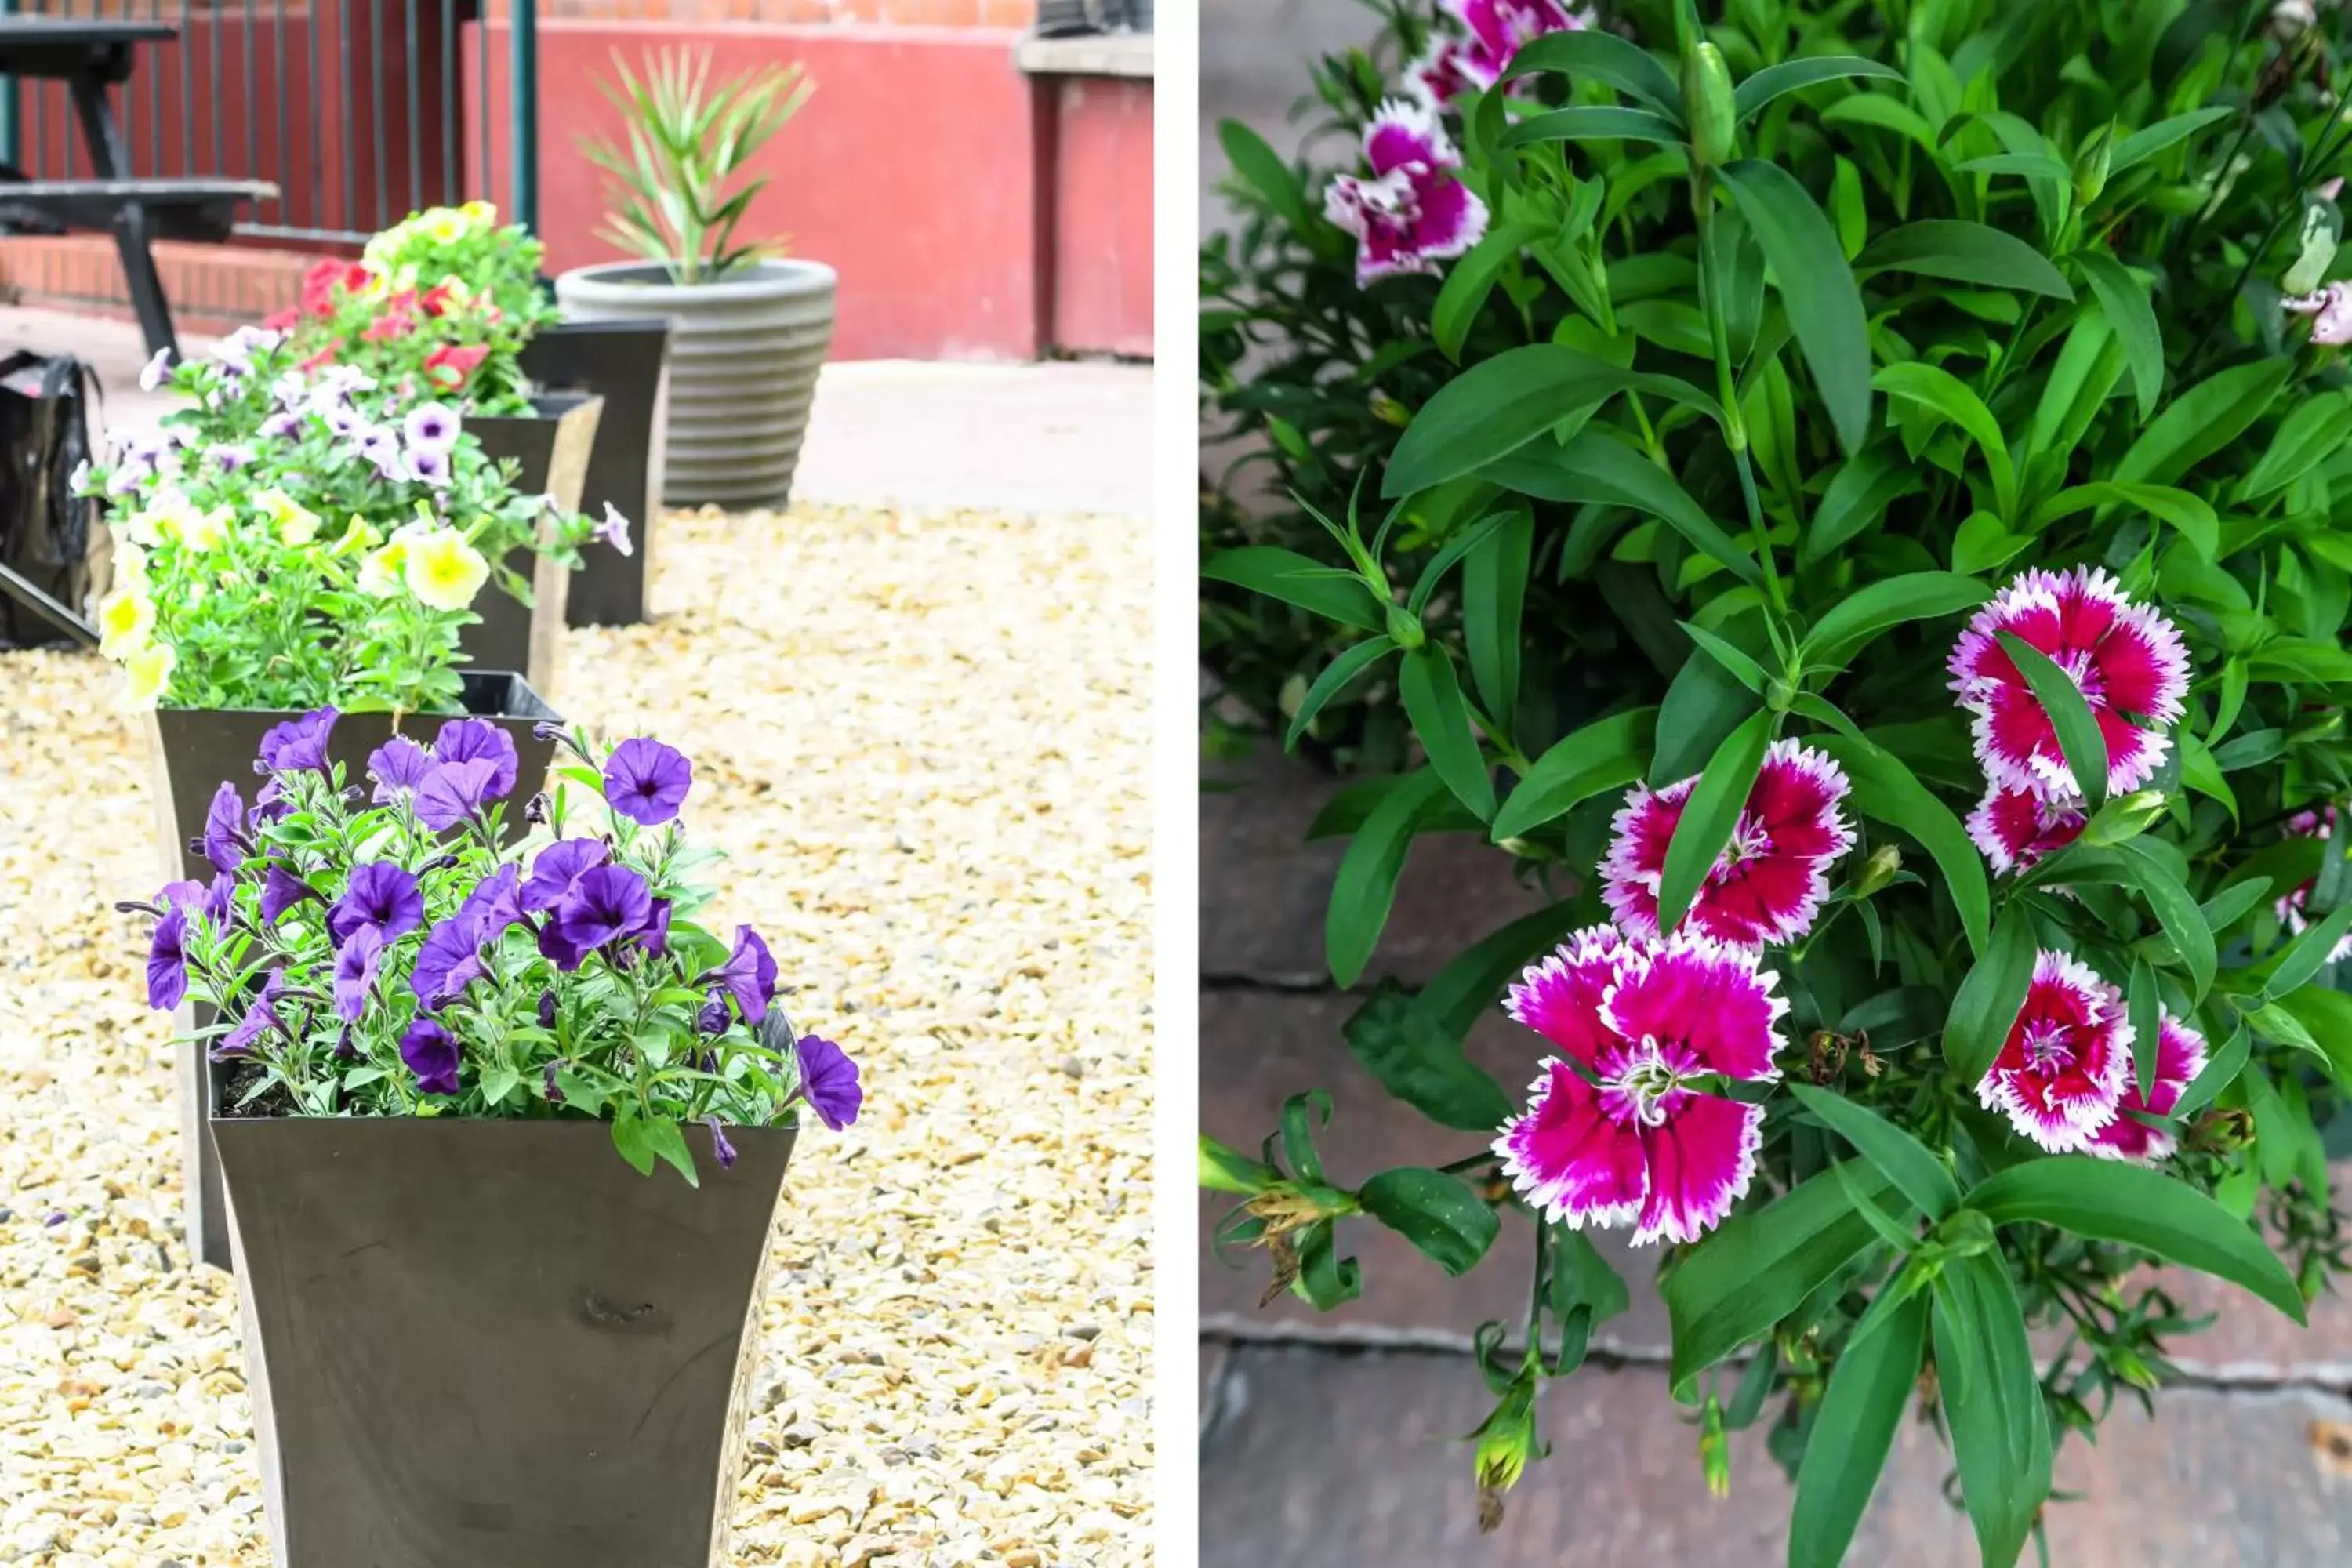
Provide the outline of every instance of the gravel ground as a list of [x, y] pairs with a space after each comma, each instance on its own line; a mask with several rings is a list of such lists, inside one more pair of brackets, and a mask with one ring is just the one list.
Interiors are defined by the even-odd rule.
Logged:
[[[760, 926], [775, 949], [796, 1024], [838, 1039], [861, 1060], [869, 1091], [863, 1121], [845, 1134], [805, 1133], [787, 1184], [734, 1521], [737, 1563], [890, 1568], [972, 1563], [1107, 1568], [1150, 1562], [1150, 981], [1148, 530], [1137, 521], [893, 513], [802, 506], [783, 515], [672, 517], [651, 626], [571, 634], [560, 707], [609, 735], [654, 731], [695, 760], [689, 826], [731, 854], [718, 910]], [[231, 1277], [190, 1262], [183, 1239], [166, 1020], [142, 1006], [142, 924], [109, 905], [152, 890], [146, 763], [114, 709], [114, 673], [94, 657], [0, 654], [0, 1562], [69, 1568], [268, 1563]]]

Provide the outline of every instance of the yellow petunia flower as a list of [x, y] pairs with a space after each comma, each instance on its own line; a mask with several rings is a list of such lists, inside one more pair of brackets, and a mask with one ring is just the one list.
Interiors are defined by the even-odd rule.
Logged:
[[462, 610], [470, 605], [488, 576], [488, 563], [456, 530], [444, 528], [421, 536], [410, 544], [402, 570], [409, 589], [425, 605], [446, 611]]
[[134, 584], [111, 593], [100, 605], [100, 653], [121, 663], [146, 646], [155, 622], [154, 604]]
[[418, 216], [418, 227], [434, 245], [446, 247], [456, 244], [466, 237], [470, 226], [466, 215], [455, 209], [444, 207], [432, 209]]
[[331, 549], [330, 553], [337, 557], [346, 556], [374, 546], [380, 540], [376, 531], [363, 519], [354, 514], [350, 520], [343, 534]]
[[487, 201], [474, 200], [466, 203], [458, 209], [466, 217], [485, 227], [494, 226], [498, 218], [498, 210], [494, 205]]
[[364, 558], [357, 576], [357, 585], [361, 592], [376, 598], [392, 598], [404, 590], [403, 573], [409, 546], [408, 541], [397, 535]]
[[255, 503], [276, 525], [282, 542], [290, 546], [302, 546], [316, 539], [321, 521], [316, 514], [291, 499], [282, 489], [272, 488], [257, 493]]
[[130, 656], [125, 665], [128, 680], [126, 705], [134, 710], [152, 708], [167, 691], [176, 662], [175, 653], [169, 645], [152, 644]]

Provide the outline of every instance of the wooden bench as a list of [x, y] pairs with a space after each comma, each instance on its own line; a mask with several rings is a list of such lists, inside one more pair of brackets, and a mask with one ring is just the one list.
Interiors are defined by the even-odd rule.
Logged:
[[151, 247], [155, 239], [220, 243], [228, 239], [242, 208], [279, 194], [274, 183], [247, 179], [160, 178], [95, 178], [83, 180], [0, 181], [0, 233], [108, 232], [114, 235], [132, 305], [151, 353], [168, 348], [177, 356], [176, 336]]

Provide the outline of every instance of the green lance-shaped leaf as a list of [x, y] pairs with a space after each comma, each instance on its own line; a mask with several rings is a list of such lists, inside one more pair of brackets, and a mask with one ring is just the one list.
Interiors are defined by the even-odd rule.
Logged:
[[1839, 1568], [1892, 1448], [1900, 1420], [1918, 1380], [1928, 1320], [1929, 1296], [1916, 1291], [1896, 1304], [1868, 1337], [1853, 1342], [1833, 1365], [1797, 1474], [1788, 1557], [1790, 1568]]
[[1484, 823], [1495, 816], [1496, 802], [1490, 772], [1461, 693], [1451, 658], [1441, 645], [1427, 643], [1405, 654], [1398, 684], [1403, 706], [1433, 768], [1453, 794]]
[[2024, 1004], [2037, 957], [2032, 924], [2022, 906], [2013, 903], [2003, 910], [1985, 951], [1956, 991], [1944, 1033], [1944, 1054], [1962, 1085], [1972, 1089], [1984, 1077], [2000, 1052]]
[[1388, 919], [1411, 840], [1423, 816], [1445, 796], [1446, 786], [1435, 770], [1424, 768], [1404, 777], [1375, 805], [1349, 843], [1335, 878], [1326, 923], [1327, 960], [1336, 984], [1351, 986], [1361, 975]]
[[1219, 142], [1236, 174], [1255, 191], [1295, 233], [1311, 237], [1326, 225], [1314, 209], [1295, 172], [1259, 134], [1239, 121], [1226, 120], [1218, 124]]
[[1586, 799], [1627, 786], [1640, 779], [1642, 760], [1653, 742], [1660, 710], [1644, 707], [1605, 718], [1578, 729], [1546, 751], [1504, 802], [1494, 818], [1491, 835], [1496, 842], [1518, 837], [1561, 816]]
[[2115, 847], [2121, 866], [2148, 903], [2158, 922], [2182, 961], [2191, 981], [2191, 1005], [2200, 1004], [2212, 984], [2218, 965], [2217, 943], [2201, 909], [2157, 849], [2143, 838], [2133, 838]]
[[2074, 293], [2054, 264], [2025, 241], [1983, 224], [1950, 219], [1927, 219], [1894, 228], [1870, 243], [1854, 260], [1854, 269], [1864, 276], [1879, 270], [1894, 270], [2072, 300]]
[[[1705, 651], [1693, 648], [1677, 671], [1659, 709], [1655, 747], [1647, 778], [1654, 789], [1696, 773], [1748, 717], [1758, 710], [1760, 701], [1722, 664]], [[1760, 624], [1752, 619], [1717, 628], [1727, 638], [1752, 655], [1765, 644]], [[1734, 632], [1740, 627], [1754, 628], [1754, 643], [1745, 645]]]
[[2014, 634], [2005, 631], [1996, 634], [1999, 644], [2007, 652], [2048, 715], [2079, 794], [2094, 812], [2105, 801], [2109, 761], [2104, 736], [2077, 683], [2047, 656]]
[[1933, 858], [1952, 899], [1972, 952], [1986, 952], [1990, 921], [1990, 891], [1982, 858], [1958, 816], [1919, 782], [1907, 765], [1892, 752], [1861, 737], [1832, 734], [1810, 737], [1808, 742], [1829, 752], [1843, 767], [1852, 786], [1851, 804], [1861, 816], [1909, 835]]
[[1509, 734], [1516, 723], [1520, 681], [1521, 626], [1534, 541], [1533, 513], [1523, 505], [1513, 505], [1498, 530], [1464, 560], [1462, 632], [1474, 685], [1486, 713]]
[[2000, 1226], [2025, 1221], [2048, 1225], [2079, 1236], [2141, 1248], [2167, 1261], [2200, 1270], [2246, 1289], [2299, 1323], [2305, 1321], [2305, 1303], [2293, 1278], [2251, 1226], [2195, 1189], [2157, 1170], [2081, 1155], [2063, 1155], [2032, 1159], [1990, 1176], [1969, 1194], [1965, 1203]]
[[1209, 558], [1201, 568], [1202, 577], [1230, 584], [1288, 603], [1343, 625], [1379, 634], [1387, 630], [1385, 609], [1361, 578], [1337, 571], [1296, 552], [1271, 546], [1247, 546], [1222, 552]]
[[1286, 751], [1293, 750], [1321, 710], [1345, 688], [1395, 649], [1397, 645], [1386, 637], [1377, 637], [1353, 645], [1338, 655], [1311, 685], [1288, 725], [1284, 742]]
[[1871, 384], [1894, 397], [1918, 404], [1959, 427], [1982, 451], [1993, 484], [1995, 506], [2003, 521], [2013, 521], [2016, 510], [2016, 478], [2011, 455], [1996, 420], [1982, 400], [1956, 376], [1936, 365], [1916, 361], [1887, 364], [1877, 371]]
[[1977, 1534], [1984, 1568], [2015, 1568], [2052, 1484], [2052, 1443], [2046, 1412], [2015, 1286], [1997, 1253], [1980, 1253], [1951, 1259], [1932, 1282], [1934, 1343], [1947, 1419], [1964, 1500]]
[[1448, 359], [1460, 363], [1465, 342], [1503, 269], [1526, 246], [1545, 236], [1545, 229], [1528, 221], [1516, 220], [1499, 224], [1450, 268], [1432, 312], [1431, 333]]
[[1832, 668], [1844, 663], [1877, 636], [1895, 626], [1914, 621], [1936, 618], [1977, 607], [1991, 596], [1991, 590], [1974, 577], [1938, 572], [1921, 572], [1878, 580], [1838, 600], [1817, 622], [1806, 641], [1806, 663]]
[[1532, 343], [1507, 351], [1466, 369], [1447, 382], [1416, 414], [1394, 448], [1383, 479], [1382, 494], [1390, 499], [1410, 495], [1476, 470], [1517, 450], [1567, 420], [1591, 412], [1623, 391], [1640, 391], [1717, 415], [1713, 401], [1701, 390], [1673, 377], [1623, 369], [1575, 349], [1554, 343]]
[[2119, 461], [2111, 478], [2119, 481], [2148, 480], [2169, 485], [2207, 458], [2229, 447], [2271, 406], [2292, 370], [2292, 360], [2281, 357], [2239, 364], [2223, 370], [2179, 394], [2145, 427]]
[[2152, 418], [2161, 395], [2164, 370], [2164, 353], [2161, 332], [2147, 287], [2113, 257], [2101, 251], [2083, 251], [2075, 258], [2126, 353], [2126, 363], [2134, 380], [2141, 421]]
[[2144, 1100], [2151, 1092], [2158, 1063], [2161, 1024], [2161, 1001], [2154, 972], [2144, 958], [2135, 959], [2126, 992], [2127, 1016], [2134, 1032], [2133, 1068], [2137, 1089]]
[[1416, 1009], [1454, 1042], [1460, 1042], [1496, 1002], [1511, 980], [1545, 951], [1551, 948], [1574, 926], [1587, 907], [1584, 900], [1568, 898], [1510, 922], [1452, 958], [1423, 988], [1415, 1002]]
[[2300, 990], [2328, 961], [2335, 947], [2352, 929], [2352, 904], [2334, 910], [2296, 936], [2288, 945], [2264, 982], [2263, 995], [2266, 1001], [2279, 1001]]
[[1483, 477], [1511, 490], [1555, 502], [1597, 502], [1633, 508], [1662, 519], [1694, 548], [1726, 567], [1745, 583], [1760, 585], [1761, 573], [1753, 556], [1735, 540], [1669, 474], [1618, 439], [1589, 429], [1558, 448], [1521, 450], [1484, 468]]
[[1837, 79], [1874, 78], [1900, 82], [1906, 79], [1891, 67], [1855, 55], [1810, 57], [1789, 60], [1756, 71], [1738, 83], [1734, 93], [1734, 113], [1740, 121], [1753, 118], [1777, 98]]
[[1673, 931], [1690, 908], [1708, 873], [1729, 841], [1757, 779], [1771, 738], [1773, 714], [1759, 711], [1738, 728], [1707, 763], [1685, 805], [1667, 850], [1659, 889], [1658, 925], [1662, 931]]
[[[1732, 1216], [1687, 1252], [1659, 1289], [1669, 1312], [1672, 1347], [1671, 1384], [1677, 1400], [1685, 1397], [1696, 1375], [1768, 1331], [1876, 1239], [1870, 1223], [1856, 1212], [1836, 1169], [1822, 1171], [1764, 1207]], [[1875, 1171], [1846, 1176], [1865, 1197], [1883, 1204], [1893, 1193], [1893, 1184]]]
[[1941, 1221], [1959, 1205], [1959, 1190], [1951, 1172], [1916, 1138], [1874, 1112], [1827, 1089], [1792, 1081], [1789, 1089], [1803, 1107], [1836, 1132], [1892, 1181], [1906, 1198], [1932, 1220]]
[[1464, 1056], [1460, 1037], [1393, 982], [1384, 983], [1345, 1024], [1341, 1031], [1353, 1056], [1386, 1090], [1438, 1125], [1464, 1131], [1489, 1134], [1513, 1113], [1511, 1101], [1493, 1078]]
[[1575, 80], [1594, 80], [1638, 100], [1675, 124], [1681, 124], [1680, 90], [1675, 77], [1653, 56], [1631, 41], [1600, 27], [1553, 33], [1530, 40], [1517, 50], [1494, 91], [1498, 92], [1507, 82], [1537, 72], [1562, 74]]
[[1500, 1229], [1496, 1212], [1462, 1179], [1430, 1168], [1401, 1167], [1381, 1173], [1365, 1183], [1356, 1195], [1365, 1213], [1401, 1235], [1453, 1277], [1463, 1275], [1481, 1260]]
[[2214, 105], [2173, 116], [2130, 134], [2116, 143], [2108, 166], [2109, 184], [2127, 170], [2201, 129], [2241, 112], [2235, 105]]
[[1724, 165], [1717, 174], [1763, 251], [1794, 331], [1843, 447], [1850, 454], [1862, 449], [1869, 424], [1871, 355], [1861, 295], [1832, 226], [1795, 178], [1775, 164], [1745, 158]]
[[1647, 110], [1614, 106], [1579, 106], [1529, 116], [1512, 126], [1501, 138], [1502, 146], [1511, 147], [1554, 141], [1630, 141], [1678, 146], [1683, 139], [1680, 128], [1664, 117]]

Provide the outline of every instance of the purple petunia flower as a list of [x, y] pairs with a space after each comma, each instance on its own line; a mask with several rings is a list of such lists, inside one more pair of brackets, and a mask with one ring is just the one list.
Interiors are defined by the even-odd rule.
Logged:
[[362, 925], [344, 941], [336, 956], [333, 984], [335, 1012], [347, 1022], [354, 1023], [361, 1017], [373, 989], [385, 942], [375, 925]]
[[234, 473], [253, 462], [257, 455], [251, 447], [223, 443], [208, 447], [205, 456], [224, 473]]
[[186, 995], [187, 983], [185, 940], [186, 914], [180, 902], [166, 900], [164, 911], [153, 930], [147, 966], [148, 996], [150, 1007], [165, 1011], [176, 1007]]
[[410, 447], [404, 457], [404, 477], [436, 489], [446, 486], [452, 478], [451, 458], [446, 450], [436, 447]]
[[387, 428], [373, 427], [362, 430], [357, 434], [354, 445], [358, 455], [374, 467], [381, 478], [393, 482], [399, 482], [407, 477], [407, 468], [397, 437]]
[[443, 763], [486, 760], [494, 765], [488, 793], [489, 798], [503, 798], [514, 789], [519, 776], [519, 756], [512, 737], [497, 725], [482, 719], [467, 718], [446, 721], [431, 747], [433, 759]]
[[656, 741], [633, 737], [615, 747], [603, 770], [606, 799], [613, 811], [646, 827], [674, 820], [692, 784], [692, 764], [678, 752]]
[[723, 1124], [716, 1114], [704, 1118], [711, 1136], [714, 1156], [722, 1169], [731, 1168], [738, 1159], [737, 1152], [725, 1136]]
[[247, 1055], [267, 1029], [283, 1026], [274, 1006], [285, 985], [284, 970], [280, 968], [270, 971], [261, 993], [236, 1025], [215, 1044], [209, 1055], [216, 1061]]
[[412, 974], [412, 988], [428, 1009], [436, 1008], [461, 994], [467, 986], [488, 973], [481, 951], [521, 917], [516, 900], [519, 874], [515, 866], [504, 865], [479, 884], [451, 917], [432, 929], [420, 950]]
[[433, 755], [413, 739], [397, 734], [371, 754], [367, 765], [368, 773], [377, 782], [372, 798], [377, 805], [388, 805], [418, 787], [433, 765]]
[[584, 873], [607, 862], [609, 848], [600, 840], [586, 838], [560, 839], [542, 849], [533, 862], [530, 877], [520, 890], [521, 908], [534, 912], [551, 910], [566, 897]]
[[300, 771], [325, 771], [329, 737], [340, 712], [331, 705], [273, 726], [264, 736], [259, 750], [260, 770], [275, 773]]
[[347, 437], [361, 430], [365, 423], [356, 412], [339, 403], [330, 403], [323, 405], [314, 405], [314, 410], [321, 416], [330, 432], [338, 437]]
[[837, 1045], [814, 1035], [801, 1037], [795, 1050], [801, 1096], [828, 1129], [837, 1132], [855, 1122], [862, 1107], [863, 1092], [856, 1066]]
[[267, 439], [282, 441], [296, 438], [300, 432], [300, 416], [292, 410], [281, 409], [267, 416], [258, 427], [258, 435]]
[[698, 1028], [701, 1033], [716, 1037], [724, 1035], [731, 1024], [733, 1016], [728, 1005], [727, 993], [722, 987], [712, 986], [698, 1015]]
[[265, 924], [274, 924], [289, 908], [305, 900], [323, 898], [317, 889], [279, 865], [272, 863], [268, 868], [259, 901], [260, 915]]
[[206, 890], [201, 909], [204, 918], [215, 931], [226, 931], [232, 916], [236, 879], [230, 872], [223, 871], [216, 874]]
[[621, 514], [609, 500], [604, 505], [603, 520], [594, 527], [593, 537], [611, 547], [624, 556], [634, 555], [628, 520]]
[[698, 978], [695, 984], [719, 984], [731, 994], [746, 1023], [756, 1026], [762, 1021], [776, 990], [777, 966], [766, 944], [752, 927], [739, 924], [733, 949], [725, 963]]
[[403, 436], [411, 448], [430, 448], [446, 454], [453, 446], [460, 429], [459, 417], [455, 411], [435, 404], [418, 404], [409, 410], [403, 422]]
[[389, 942], [420, 926], [424, 918], [423, 897], [415, 878], [401, 866], [390, 861], [373, 861], [353, 869], [343, 895], [327, 915], [330, 932], [339, 946], [362, 929], [375, 929], [383, 941]]
[[416, 789], [413, 805], [420, 822], [438, 833], [474, 817], [494, 795], [497, 764], [488, 760], [478, 759], [454, 763], [436, 763]]
[[142, 366], [138, 378], [139, 385], [142, 391], [151, 393], [158, 391], [171, 374], [173, 353], [169, 347], [157, 351]]
[[643, 930], [652, 917], [652, 900], [644, 878], [626, 867], [606, 865], [584, 871], [555, 909], [541, 937], [541, 952], [566, 972], [577, 969], [587, 954], [610, 942]]
[[457, 1041], [443, 1026], [431, 1020], [420, 1018], [411, 1023], [401, 1037], [399, 1050], [403, 1060], [415, 1076], [420, 1091], [430, 1094], [455, 1095], [459, 1092], [458, 1074], [462, 1058]]
[[245, 811], [242, 797], [233, 782], [223, 781], [206, 812], [202, 840], [205, 854], [218, 871], [234, 872], [246, 860], [248, 842], [244, 832]]

